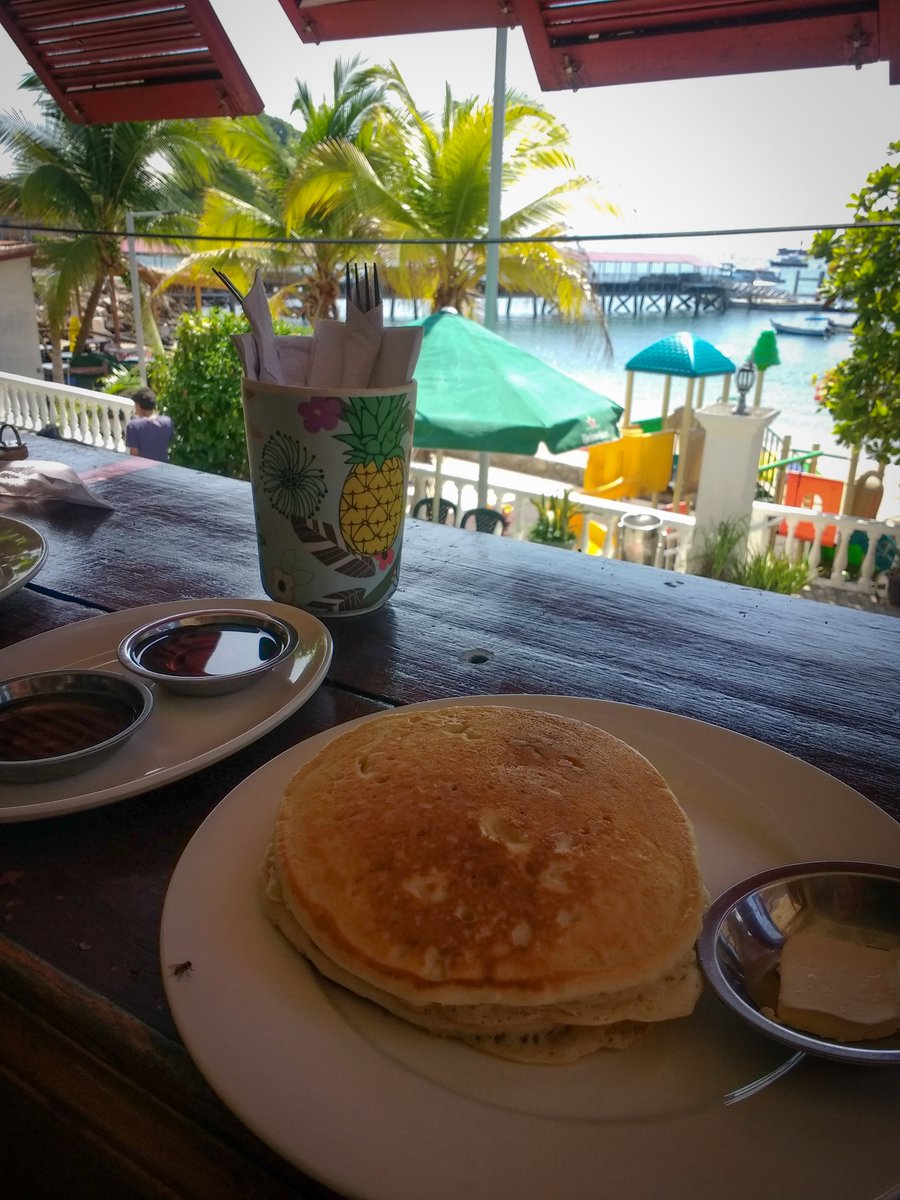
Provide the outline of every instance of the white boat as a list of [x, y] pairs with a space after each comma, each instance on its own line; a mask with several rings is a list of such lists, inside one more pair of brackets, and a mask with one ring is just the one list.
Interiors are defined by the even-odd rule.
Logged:
[[773, 267], [796, 267], [803, 268], [808, 266], [808, 254], [801, 248], [779, 248], [778, 252], [776, 257], [770, 259], [769, 265]]
[[835, 331], [829, 316], [820, 314], [811, 315], [799, 315], [791, 319], [779, 318], [780, 319], [771, 318], [771, 324], [777, 333], [819, 337], [829, 337]]

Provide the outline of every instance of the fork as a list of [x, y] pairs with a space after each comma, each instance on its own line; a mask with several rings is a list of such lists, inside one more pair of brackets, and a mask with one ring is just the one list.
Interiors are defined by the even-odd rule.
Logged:
[[346, 263], [346, 293], [348, 305], [352, 301], [358, 309], [366, 313], [381, 303], [380, 287], [377, 268], [377, 264], [372, 263], [373, 281], [373, 286], [370, 292], [368, 264], [364, 264], [363, 277], [363, 285], [361, 289], [358, 264], [353, 264], [353, 280], [351, 284], [351, 265]]

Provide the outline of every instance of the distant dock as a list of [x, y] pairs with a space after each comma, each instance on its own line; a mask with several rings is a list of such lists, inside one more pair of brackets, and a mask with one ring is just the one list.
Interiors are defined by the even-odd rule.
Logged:
[[[780, 274], [763, 268], [758, 272], [709, 262], [693, 256], [588, 252], [592, 287], [604, 312], [609, 316], [682, 313], [696, 315], [724, 312], [731, 306], [789, 309], [805, 309], [821, 307], [817, 294], [822, 274], [813, 270], [792, 269]], [[786, 281], [784, 273], [793, 277]]]

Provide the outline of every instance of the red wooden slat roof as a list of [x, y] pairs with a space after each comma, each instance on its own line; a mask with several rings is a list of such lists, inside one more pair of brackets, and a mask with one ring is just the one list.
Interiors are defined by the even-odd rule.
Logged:
[[98, 0], [74, 5], [70, 0], [0, 0], [0, 21], [65, 114], [77, 123], [108, 123], [118, 121], [253, 114], [262, 112], [263, 103], [207, 0]]
[[890, 83], [900, 83], [900, 0], [438, 0], [279, 0], [304, 42], [469, 28], [522, 25], [543, 91], [668, 79], [890, 61]]

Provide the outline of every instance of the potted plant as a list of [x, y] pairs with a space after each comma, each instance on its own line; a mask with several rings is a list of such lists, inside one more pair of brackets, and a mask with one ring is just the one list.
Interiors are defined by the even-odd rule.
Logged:
[[537, 510], [537, 519], [527, 534], [527, 540], [573, 550], [578, 536], [571, 526], [572, 519], [582, 514], [582, 508], [570, 500], [570, 491], [565, 491], [562, 496], [541, 496], [539, 501], [532, 501]]

